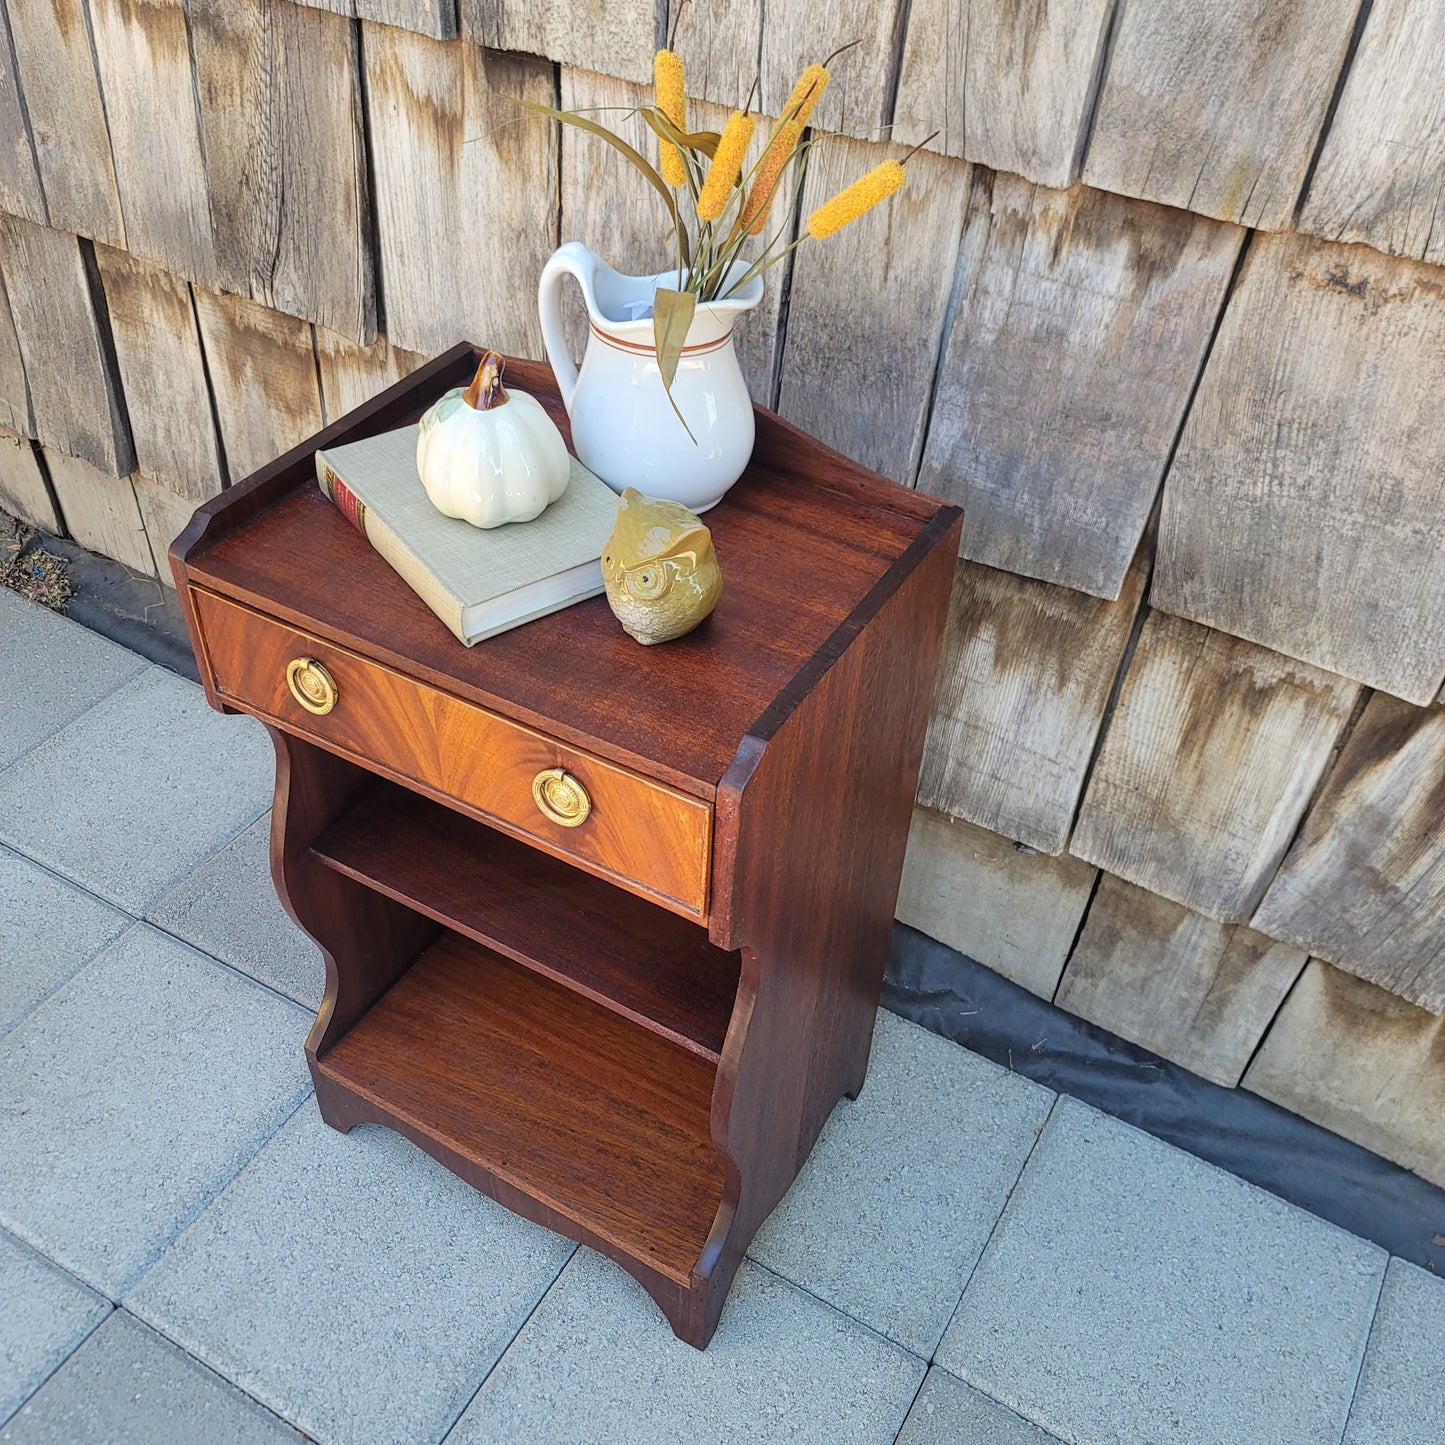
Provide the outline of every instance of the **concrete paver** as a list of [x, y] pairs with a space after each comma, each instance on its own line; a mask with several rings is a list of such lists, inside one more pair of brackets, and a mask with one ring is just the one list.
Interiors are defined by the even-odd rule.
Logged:
[[9, 1030], [21, 1017], [69, 977], [131, 923], [125, 914], [6, 848], [0, 846], [0, 1036]]
[[936, 1366], [930, 1370], [897, 1441], [897, 1445], [1056, 1445], [1056, 1438]]
[[0, 1424], [7, 1420], [110, 1311], [112, 1304], [16, 1239], [0, 1232]]
[[161, 894], [263, 812], [272, 794], [272, 751], [262, 726], [250, 717], [225, 717], [210, 710], [201, 688], [157, 667], [150, 666], [0, 773], [0, 840], [133, 914], [142, 914]]
[[1401, 1259], [1390, 1260], [1344, 1440], [1346, 1445], [1438, 1445], [1445, 1440], [1445, 1280]]
[[930, 1358], [1054, 1101], [1053, 1093], [904, 1020], [882, 1012], [878, 1020], [868, 1079], [857, 1101], [838, 1106], [792, 1190], [761, 1230], [749, 1253], [761, 1263], [926, 1358]]
[[[324, 1445], [527, 1442], [807, 1441], [990, 1445], [1164, 1441], [1437, 1445], [1445, 1436], [1445, 1283], [1373, 1247], [1072, 1100], [1059, 1100], [1030, 1155], [1051, 1096], [885, 1014], [867, 1090], [833, 1119], [801, 1178], [745, 1266], [708, 1353], [679, 1344], [644, 1292], [616, 1267], [500, 1210], [395, 1135], [365, 1127], [343, 1137], [323, 1127], [311, 1102], [300, 1049], [310, 1016], [216, 959], [311, 1007], [320, 996], [320, 957], [275, 903], [264, 862], [272, 754], [256, 723], [211, 714], [199, 689], [0, 589], [0, 833], [15, 851], [0, 848], [0, 1217], [23, 1241], [0, 1232], [0, 1442], [47, 1445], [279, 1442], [303, 1427]], [[168, 1340], [112, 1306], [81, 1280], [129, 1300]], [[964, 1295], [928, 1371], [923, 1360], [966, 1279]], [[143, 912], [205, 953], [125, 919]]]
[[76, 623], [19, 597], [11, 590], [0, 585], [0, 769], [146, 668], [145, 660]]
[[144, 924], [135, 925], [0, 1040], [0, 1222], [112, 1298], [298, 1104], [310, 1087], [301, 1050], [310, 1019], [303, 1010]]
[[494, 1204], [392, 1132], [365, 1125], [345, 1136], [327, 1128], [309, 1101], [138, 1283], [124, 1301], [135, 1312], [253, 1396], [326, 1445], [417, 1445], [441, 1437], [564, 1264], [572, 1245]]
[[324, 961], [318, 947], [291, 921], [279, 902], [269, 871], [269, 811], [183, 880], [147, 914], [152, 922], [314, 1010], [320, 1005], [325, 981]]
[[701, 1353], [676, 1339], [651, 1300], [621, 1269], [588, 1250], [580, 1250], [520, 1333], [447, 1440], [447, 1445], [572, 1445], [726, 1445], [782, 1442], [797, 1445], [886, 1445], [895, 1438], [924, 1373], [924, 1362], [755, 1264], [744, 1262], [709, 1349]]
[[1387, 1258], [1384, 1251], [1073, 1099], [1060, 1099], [939, 1347], [937, 1363], [1068, 1441], [1208, 1445], [1257, 1440], [1276, 1445], [1313, 1445], [1340, 1439]]
[[299, 1445], [301, 1435], [122, 1310], [116, 1312], [78, 1349], [0, 1433], [0, 1445]]

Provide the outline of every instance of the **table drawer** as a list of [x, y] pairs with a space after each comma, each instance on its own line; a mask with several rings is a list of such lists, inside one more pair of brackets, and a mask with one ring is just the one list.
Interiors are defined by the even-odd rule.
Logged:
[[[477, 812], [500, 827], [698, 918], [706, 917], [712, 818], [709, 804], [571, 747], [401, 673], [197, 588], [192, 595], [213, 685], [223, 697], [286, 728]], [[330, 683], [335, 699], [321, 715], [298, 702], [287, 675], [293, 663], [300, 664], [295, 686], [324, 708]], [[568, 777], [543, 776], [560, 768]]]

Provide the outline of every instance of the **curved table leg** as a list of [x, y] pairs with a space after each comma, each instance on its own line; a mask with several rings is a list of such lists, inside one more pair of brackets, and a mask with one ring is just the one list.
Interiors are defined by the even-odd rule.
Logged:
[[337, 1093], [315, 1064], [410, 967], [441, 930], [431, 920], [322, 864], [310, 852], [311, 844], [377, 783], [373, 774], [310, 743], [268, 725], [278, 762], [271, 835], [271, 867], [274, 884], [287, 913], [321, 948], [326, 964], [326, 992], [305, 1048], [324, 1119], [344, 1132], [362, 1120], [354, 1101]]

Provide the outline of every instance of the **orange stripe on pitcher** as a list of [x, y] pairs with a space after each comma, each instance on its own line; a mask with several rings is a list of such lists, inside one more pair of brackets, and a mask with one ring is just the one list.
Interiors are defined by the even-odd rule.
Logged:
[[[656, 353], [654, 345], [632, 342], [603, 331], [593, 323], [589, 323], [591, 332], [600, 340], [616, 349], [633, 354], [654, 357]], [[730, 329], [725, 335], [715, 341], [682, 347], [681, 355], [689, 356], [709, 353], [720, 349], [728, 343], [732, 336]]]

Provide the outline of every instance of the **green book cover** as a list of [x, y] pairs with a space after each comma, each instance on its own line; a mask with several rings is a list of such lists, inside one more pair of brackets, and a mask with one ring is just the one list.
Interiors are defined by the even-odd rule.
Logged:
[[573, 457], [567, 491], [534, 520], [485, 530], [442, 514], [432, 505], [420, 480], [416, 463], [418, 426], [414, 425], [315, 453], [319, 488], [466, 646], [603, 592], [600, 555], [616, 521], [617, 495]]

